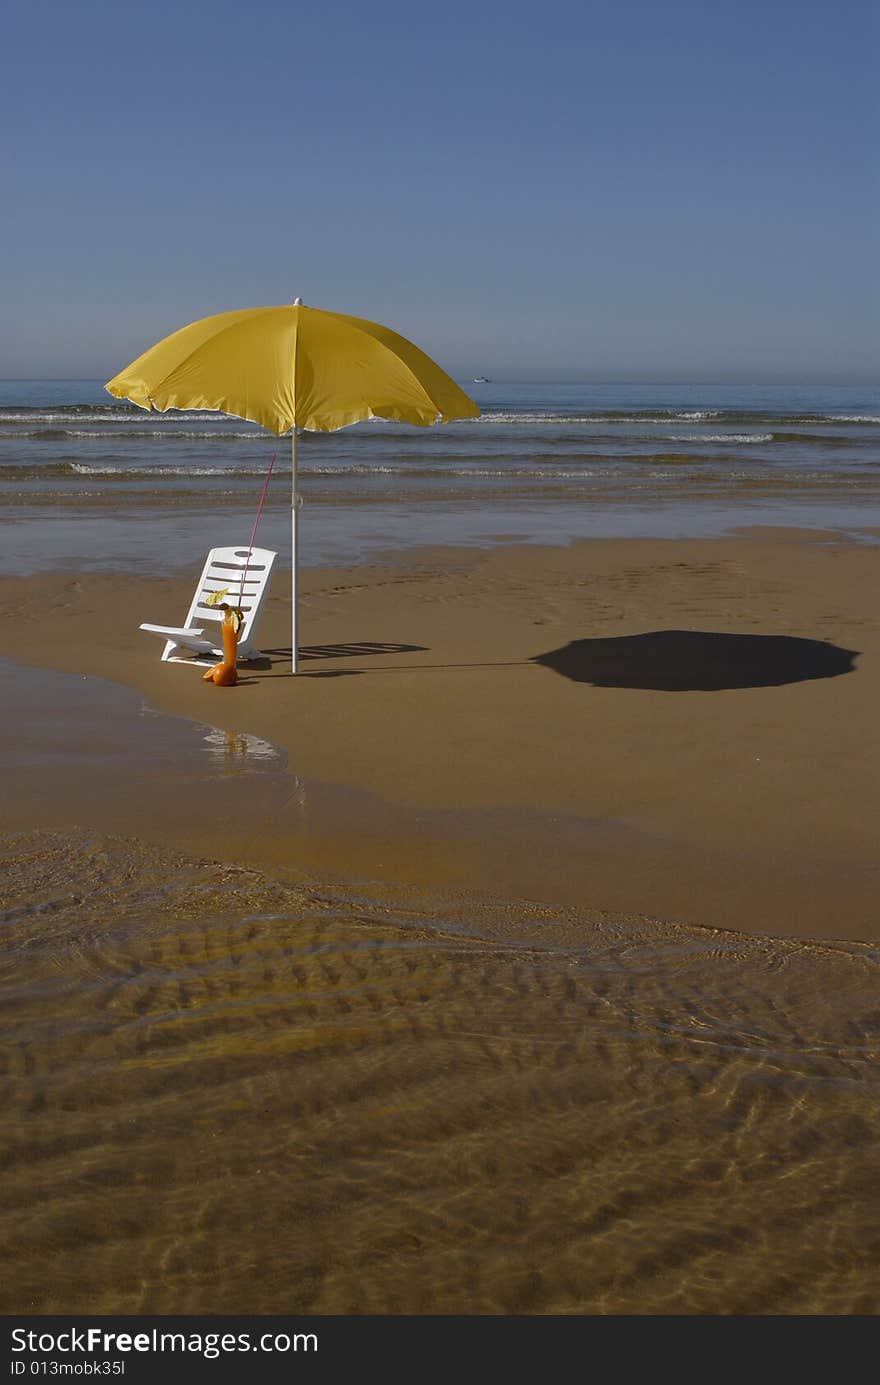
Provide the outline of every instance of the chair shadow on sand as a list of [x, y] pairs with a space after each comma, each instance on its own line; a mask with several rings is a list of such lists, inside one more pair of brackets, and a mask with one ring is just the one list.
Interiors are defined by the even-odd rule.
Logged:
[[[402, 643], [359, 641], [357, 642], [306, 646], [300, 645], [298, 651], [300, 662], [340, 658], [358, 658], [366, 656], [423, 652], [428, 647]], [[291, 647], [267, 649], [261, 660], [254, 662], [249, 666], [260, 671], [271, 670], [275, 664], [289, 664], [291, 657]], [[302, 672], [295, 676], [289, 672], [280, 676], [291, 676], [317, 678], [334, 678], [362, 676], [362, 670], [322, 670], [311, 672]], [[279, 677], [277, 672], [272, 676]]]
[[859, 653], [814, 639], [780, 635], [759, 635], [681, 630], [665, 630], [617, 637], [577, 639], [557, 649], [535, 656], [532, 661], [573, 680], [598, 686], [667, 691], [711, 691], [778, 686], [796, 682], [832, 677], [855, 671], [854, 660]]
[[[417, 652], [424, 652], [427, 647], [404, 643], [366, 642], [358, 642], [308, 646], [298, 645], [299, 660], [325, 659]], [[291, 648], [266, 649], [265, 654], [273, 659], [291, 659]]]

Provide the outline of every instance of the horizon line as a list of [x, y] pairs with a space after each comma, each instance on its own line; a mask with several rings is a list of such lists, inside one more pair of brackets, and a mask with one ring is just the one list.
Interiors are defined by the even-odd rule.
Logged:
[[[780, 378], [758, 379], [745, 377], [729, 379], [681, 377], [669, 378], [653, 378], [641, 377], [609, 379], [558, 378], [515, 375], [487, 379], [484, 383], [470, 376], [464, 377], [468, 383], [553, 385], [558, 384], [595, 387], [616, 386], [678, 386], [687, 385], [708, 386], [771, 387], [855, 387], [880, 388], [880, 378], [850, 377], [846, 379], [808, 378]], [[31, 383], [72, 383], [97, 384], [103, 389], [107, 384], [101, 376], [85, 376], [30, 375], [26, 376], [0, 376], [0, 384]]]

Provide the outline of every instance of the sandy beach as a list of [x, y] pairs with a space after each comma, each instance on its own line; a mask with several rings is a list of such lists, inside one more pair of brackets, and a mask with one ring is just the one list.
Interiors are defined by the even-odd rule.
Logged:
[[[206, 686], [195, 669], [159, 663], [160, 642], [137, 629], [139, 619], [176, 624], [189, 603], [194, 576], [152, 582], [119, 575], [43, 575], [0, 582], [0, 651], [28, 663], [110, 679], [137, 688], [155, 709], [260, 737], [282, 748], [310, 803], [299, 824], [254, 819], [248, 837], [249, 864], [291, 868], [325, 879], [459, 886], [503, 898], [613, 910], [770, 935], [876, 939], [880, 799], [875, 715], [880, 668], [875, 604], [877, 548], [840, 542], [823, 531], [756, 531], [724, 540], [587, 542], [556, 548], [522, 545], [488, 551], [420, 549], [397, 565], [305, 572], [302, 606], [302, 673], [294, 680], [289, 667], [289, 589], [278, 573], [259, 634], [266, 658], [229, 691]], [[222, 844], [222, 832], [207, 811], [173, 823], [174, 844], [190, 849]], [[169, 806], [146, 796], [128, 806], [132, 826], [161, 837]], [[82, 780], [66, 804], [62, 782], [53, 795], [65, 821], [101, 821]], [[7, 811], [21, 822], [20, 795]]]
[[[290, 676], [286, 573], [276, 579], [259, 640], [266, 656], [231, 691], [204, 684], [196, 669], [159, 663], [160, 643], [137, 630], [139, 620], [178, 621], [195, 575], [152, 581], [100, 573], [11, 577], [0, 584], [6, 698], [3, 826], [8, 1211], [0, 1218], [5, 1312], [620, 1313], [875, 1313], [878, 1300], [876, 1021], [878, 624], [875, 609], [877, 550], [821, 531], [757, 531], [722, 540], [585, 542], [567, 548], [419, 549], [395, 564], [305, 573], [303, 674]], [[206, 774], [193, 747], [208, 728], [223, 767]], [[45, 726], [45, 754], [28, 741]]]

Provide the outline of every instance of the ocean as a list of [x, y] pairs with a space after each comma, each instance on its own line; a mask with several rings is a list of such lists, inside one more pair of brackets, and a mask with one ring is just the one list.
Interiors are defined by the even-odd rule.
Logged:
[[[880, 524], [880, 391], [862, 386], [610, 385], [463, 383], [483, 410], [481, 419], [422, 429], [376, 419], [332, 434], [303, 434], [299, 451], [302, 500], [301, 561], [304, 565], [349, 564], [421, 544], [557, 543], [584, 536], [709, 536], [756, 524], [830, 528], [853, 538]], [[237, 543], [248, 537], [270, 460], [277, 458], [260, 533], [261, 543], [288, 554], [289, 444], [248, 423], [208, 412], [176, 411], [156, 415], [110, 399], [97, 381], [0, 381], [0, 571], [23, 572], [52, 568], [150, 570], [186, 565], [209, 544]]]

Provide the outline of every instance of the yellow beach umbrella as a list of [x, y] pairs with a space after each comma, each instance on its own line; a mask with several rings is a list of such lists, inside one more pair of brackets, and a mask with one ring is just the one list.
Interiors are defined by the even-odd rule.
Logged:
[[367, 320], [305, 306], [297, 299], [294, 304], [228, 312], [198, 320], [161, 340], [106, 384], [109, 393], [149, 410], [218, 410], [252, 421], [279, 435], [291, 432], [292, 478], [292, 671], [297, 672], [297, 580], [298, 558], [297, 429], [328, 432], [374, 416], [425, 426], [450, 419], [479, 417], [479, 408], [434, 361], [412, 343], [386, 327]]

